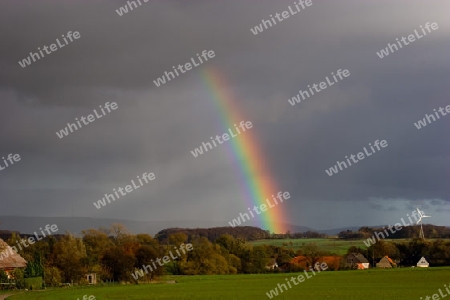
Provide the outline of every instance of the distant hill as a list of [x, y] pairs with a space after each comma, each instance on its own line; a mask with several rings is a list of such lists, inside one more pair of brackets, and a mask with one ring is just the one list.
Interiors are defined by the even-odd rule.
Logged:
[[[141, 233], [147, 233], [153, 235], [164, 229], [176, 227], [181, 228], [208, 228], [229, 226], [226, 222], [205, 220], [189, 221], [178, 220], [176, 221], [139, 221], [118, 219], [106, 218], [72, 217], [39, 217], [17, 216], [0, 216], [0, 230], [20, 231], [22, 233], [32, 233], [39, 230], [39, 228], [48, 224], [56, 224], [59, 230], [58, 233], [63, 233], [67, 231], [74, 233], [79, 233], [83, 230], [91, 228], [108, 227], [115, 223], [120, 223], [126, 226], [132, 232], [136, 234]], [[278, 224], [293, 232], [297, 232], [316, 231], [308, 227], [289, 224]], [[256, 222], [245, 222], [249, 226], [257, 226]]]
[[[63, 234], [67, 231], [78, 234], [83, 230], [91, 228], [97, 229], [101, 227], [107, 228], [116, 223], [120, 223], [126, 226], [132, 232], [136, 234], [141, 233], [147, 233], [153, 235], [164, 229], [177, 227], [180, 228], [211, 228], [229, 226], [225, 222], [204, 220], [192, 221], [185, 221], [181, 220], [173, 221], [140, 221], [105, 218], [73, 217], [40, 217], [18, 216], [0, 216], [0, 230], [14, 231], [31, 234], [35, 231], [38, 232], [40, 227], [50, 224], [56, 224], [59, 230], [58, 233]], [[361, 226], [351, 226], [342, 228], [325, 230], [316, 230], [306, 226], [302, 226], [285, 223], [278, 223], [279, 226], [287, 228], [291, 233], [313, 231], [330, 235], [336, 235], [340, 232], [348, 229], [357, 231]], [[256, 222], [245, 222], [247, 226], [259, 227]]]
[[247, 226], [239, 226], [237, 227], [226, 227], [204, 228], [173, 228], [165, 229], [157, 233], [156, 237], [160, 242], [164, 243], [167, 239], [170, 234], [179, 233], [183, 233], [190, 237], [204, 237], [211, 241], [215, 241], [221, 236], [225, 234], [229, 234], [235, 238], [239, 238], [250, 241], [255, 240], [268, 238], [271, 235], [267, 232], [257, 227]]
[[[349, 230], [354, 231], [358, 231], [359, 228], [361, 228], [361, 226], [350, 226], [346, 227], [338, 228], [335, 229], [319, 230], [316, 232], [323, 233], [324, 233], [328, 235], [339, 235], [337, 234], [343, 231]], [[379, 226], [371, 226], [374, 227], [381, 227]]]
[[[305, 226], [300, 226], [287, 223], [280, 223], [277, 225], [281, 225], [281, 227], [287, 228], [291, 233], [298, 232], [316, 231], [318, 232], [318, 231], [312, 228]], [[283, 233], [285, 233], [284, 231]]]
[[15, 231], [19, 231], [22, 233], [33, 233], [34, 231], [39, 232], [39, 228], [44, 226], [47, 224], [56, 224], [58, 227], [58, 233], [63, 234], [67, 231], [74, 233], [81, 233], [82, 230], [93, 228], [97, 229], [101, 227], [108, 228], [115, 223], [120, 223], [124, 225], [132, 232], [136, 234], [141, 233], [147, 233], [153, 235], [163, 229], [176, 226], [181, 227], [199, 228], [200, 227], [215, 227], [224, 226], [223, 222], [205, 221], [139, 221], [115, 219], [92, 218], [84, 217], [39, 217], [17, 216], [0, 216], [0, 230]]

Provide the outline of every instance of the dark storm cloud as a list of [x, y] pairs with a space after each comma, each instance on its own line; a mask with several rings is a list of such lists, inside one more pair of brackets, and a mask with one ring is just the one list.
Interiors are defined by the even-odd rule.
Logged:
[[[418, 131], [413, 124], [436, 108], [450, 104], [448, 97], [450, 26], [446, 12], [450, 6], [440, 1], [314, 1], [312, 6], [255, 36], [249, 30], [270, 15], [287, 9], [291, 1], [188, 1], [151, 1], [120, 17], [114, 10], [127, 3], [120, 1], [41, 1], [25, 2], [17, 1], [4, 4], [0, 12], [2, 47], [0, 51], [0, 93], [4, 114], [0, 120], [0, 154], [19, 153], [24, 157], [20, 163], [1, 173], [0, 192], [10, 214], [27, 213], [63, 215], [73, 206], [79, 215], [149, 219], [210, 219], [227, 221], [245, 209], [238, 168], [226, 144], [195, 159], [189, 152], [211, 137], [226, 130], [220, 126], [220, 115], [205, 87], [200, 69], [215, 67], [227, 80], [243, 116], [254, 123], [252, 131], [257, 137], [274, 179], [283, 190], [288, 190], [294, 198], [286, 205], [293, 223], [319, 227], [352, 225], [348, 220], [329, 216], [328, 220], [319, 220], [307, 211], [318, 211], [324, 202], [351, 215], [365, 209], [370, 218], [355, 219], [356, 224], [380, 224], [390, 220], [379, 220], [380, 211], [390, 212], [393, 219], [403, 210], [415, 207], [445, 208], [450, 196], [447, 186], [450, 146], [444, 132], [449, 122], [445, 117]], [[103, 210], [97, 212], [91, 203], [144, 172], [155, 172], [157, 178], [152, 184]], [[324, 171], [347, 155], [354, 154], [377, 139], [386, 139], [390, 146], [330, 178]], [[118, 103], [119, 109], [60, 140], [54, 133], [81, 116], [86, 116], [109, 100]], [[174, 66], [185, 63], [203, 50], [215, 50], [215, 58], [158, 88], [152, 82]], [[440, 29], [382, 59], [375, 54], [398, 37], [410, 34], [427, 22], [437, 22]], [[320, 82], [338, 69], [349, 69], [351, 76], [292, 107], [287, 100], [311, 84]], [[44, 45], [48, 45], [69, 31], [79, 31], [82, 37], [22, 69], [17, 62]], [[48, 209], [32, 211], [30, 204], [36, 202]], [[444, 222], [444, 216], [438, 216], [435, 223]]]

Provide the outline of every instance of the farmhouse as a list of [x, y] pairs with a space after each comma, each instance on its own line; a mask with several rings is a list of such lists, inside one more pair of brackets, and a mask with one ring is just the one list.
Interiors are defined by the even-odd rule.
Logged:
[[417, 264], [417, 267], [429, 267], [429, 263], [428, 262], [425, 258], [426, 257], [422, 257]]
[[16, 269], [20, 268], [24, 268], [27, 266], [27, 262], [5, 242], [1, 239], [0, 240], [0, 270], [4, 270], [8, 277], [8, 278], [12, 278], [12, 272]]
[[346, 258], [346, 265], [351, 268], [360, 270], [364, 269], [368, 269], [370, 265], [369, 261], [360, 253], [350, 253]]
[[376, 267], [379, 268], [390, 268], [395, 267], [397, 266], [395, 262], [390, 258], [387, 256], [386, 256], [382, 258], [379, 263], [376, 264]]

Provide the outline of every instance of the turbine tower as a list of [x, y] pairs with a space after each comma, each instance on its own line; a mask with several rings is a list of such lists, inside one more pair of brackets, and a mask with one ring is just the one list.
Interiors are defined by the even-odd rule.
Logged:
[[428, 216], [424, 214], [424, 212], [419, 210], [419, 208], [417, 208], [417, 212], [418, 212], [419, 219], [416, 224], [419, 224], [420, 222], [420, 229], [419, 238], [424, 239], [425, 239], [422, 225], [422, 219], [424, 218], [428, 218], [432, 216]]

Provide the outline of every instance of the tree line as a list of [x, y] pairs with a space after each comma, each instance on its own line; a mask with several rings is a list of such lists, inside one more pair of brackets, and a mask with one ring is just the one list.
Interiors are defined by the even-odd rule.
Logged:
[[354, 246], [347, 251], [351, 252], [360, 253], [367, 257], [370, 263], [374, 266], [383, 256], [388, 256], [396, 262], [400, 266], [404, 267], [415, 266], [421, 257], [425, 257], [430, 264], [430, 266], [450, 266], [450, 241], [441, 239], [431, 240], [415, 238], [407, 241], [402, 241], [396, 242], [392, 241], [380, 240], [373, 244], [367, 248], [356, 247]]
[[[228, 228], [229, 235], [222, 229], [169, 229], [161, 231], [154, 238], [148, 234], [133, 234], [120, 224], [115, 224], [109, 228], [83, 230], [80, 237], [70, 233], [49, 236], [29, 246], [22, 249], [17, 252], [29, 263], [24, 273], [25, 277], [42, 276], [47, 286], [57, 286], [61, 283], [76, 283], [87, 284], [86, 274], [95, 272], [101, 281], [128, 282], [135, 282], [131, 274], [151, 261], [165, 256], [183, 243], [192, 243], [194, 250], [189, 252], [146, 275], [143, 279], [148, 281], [163, 274], [186, 275], [227, 274], [239, 274], [262, 273], [267, 271], [266, 267], [271, 258], [277, 257], [278, 261], [288, 261], [297, 254], [292, 250], [274, 246], [252, 246], [247, 240], [265, 237], [267, 232], [257, 228]], [[10, 245], [27, 236], [13, 231], [6, 241]]]
[[[182, 244], [191, 243], [194, 250], [186, 253], [139, 279], [145, 281], [150, 281], [163, 274], [184, 275], [241, 274], [253, 274], [269, 272], [296, 272], [309, 267], [325, 257], [330, 259], [343, 256], [323, 251], [314, 243], [305, 243], [297, 249], [286, 243], [281, 246], [269, 245], [252, 245], [247, 238], [253, 239], [266, 232], [258, 228], [227, 228], [228, 232], [221, 229], [168, 229], [161, 231], [153, 237], [148, 234], [133, 234], [120, 224], [115, 224], [109, 228], [83, 230], [80, 236], [68, 233], [48, 237], [20, 250], [19, 254], [29, 263], [25, 270], [15, 270], [17, 278], [42, 276], [47, 286], [57, 286], [61, 283], [72, 283], [87, 284], [86, 274], [95, 272], [100, 282], [137, 282], [131, 275], [144, 265], [162, 258]], [[390, 242], [379, 240], [368, 248], [354, 247], [349, 248], [347, 253], [360, 252], [373, 264], [386, 255], [405, 265], [416, 265], [419, 256], [426, 256], [431, 265], [450, 265], [450, 242], [441, 240], [433, 241], [415, 239], [408, 241]], [[25, 236], [15, 232], [6, 240], [8, 244], [12, 245]], [[349, 268], [345, 263], [345, 259], [341, 259], [342, 264], [329, 269], [335, 270]], [[304, 263], [301, 267], [292, 262], [294, 257], [302, 257]], [[294, 237], [296, 235], [288, 233], [284, 236]], [[5, 275], [0, 273], [0, 282]], [[279, 236], [268, 235], [275, 239]]]
[[[377, 232], [382, 232], [388, 227], [371, 227], [365, 226], [360, 228], [356, 231], [348, 230], [339, 232], [338, 237], [342, 239], [366, 239], [371, 237]], [[437, 226], [428, 224], [424, 224], [423, 227], [424, 234], [426, 238], [442, 238], [440, 239], [450, 238], [450, 228], [443, 226]], [[396, 239], [415, 238], [419, 237], [420, 226], [416, 225], [417, 226], [406, 226], [399, 230], [392, 233], [387, 229], [389, 239]]]

